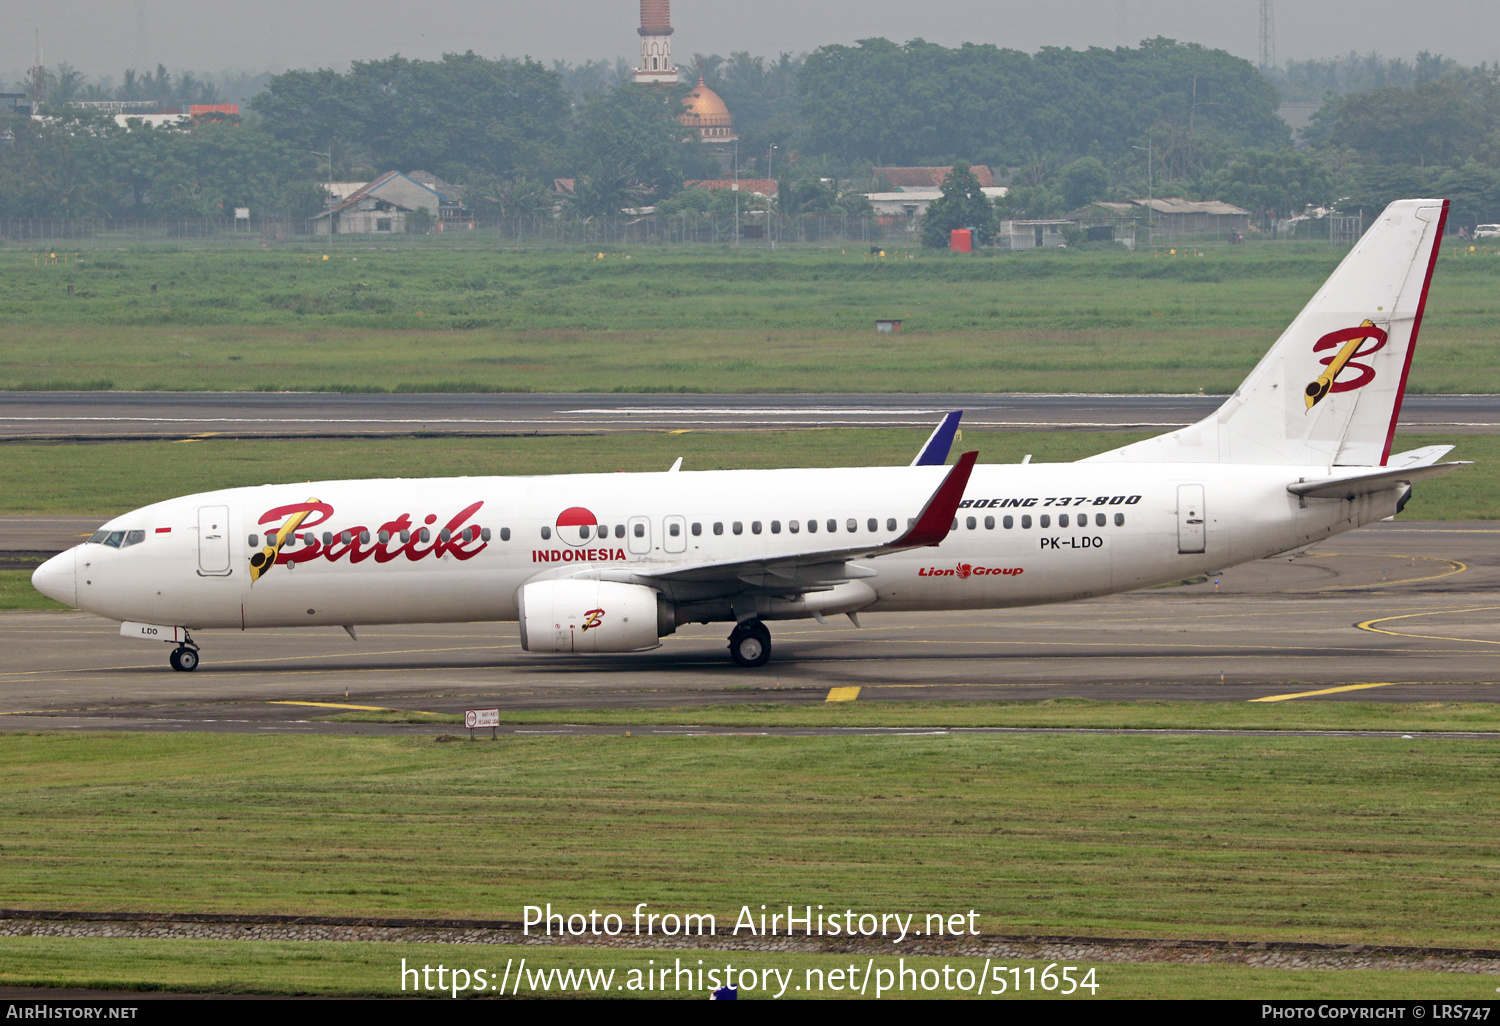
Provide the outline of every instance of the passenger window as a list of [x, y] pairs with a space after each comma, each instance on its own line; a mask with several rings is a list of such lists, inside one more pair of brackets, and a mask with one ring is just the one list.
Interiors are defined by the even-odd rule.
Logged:
[[1103, 512], [1095, 514], [1095, 524], [1099, 527], [1104, 527], [1106, 523], [1106, 516]]
[[888, 518], [886, 522], [886, 529], [889, 531], [895, 531], [897, 528], [897, 522], [895, 518]]
[[419, 530], [418, 535], [419, 541], [423, 543], [428, 543], [431, 538], [429, 528], [424, 527]]
[[[333, 543], [333, 536], [331, 532], [324, 531], [322, 538], [322, 542], [325, 547], [331, 546]], [[544, 538], [548, 537], [549, 529], [544, 527], [543, 530], [543, 536]], [[423, 534], [425, 534], [425, 529], [423, 529]]]
[[[441, 542], [446, 543], [451, 540], [451, 534], [449, 529], [445, 528], [440, 531], [439, 537]], [[361, 538], [362, 541], [367, 540], [367, 536], [363, 532]]]
[[712, 530], [714, 535], [718, 536], [723, 534], [723, 526], [722, 522], [714, 522]]
[[837, 521], [833, 519], [828, 519], [826, 523], [826, 528], [829, 533], [835, 533], [837, 530]]
[[791, 533], [799, 533], [800, 529], [800, 522], [795, 520], [790, 520], [788, 523], [788, 528]]
[[[543, 540], [548, 540], [551, 536], [551, 530], [550, 526], [542, 526], [540, 532]], [[423, 533], [425, 534], [425, 529], [423, 529]]]
[[735, 535], [741, 535], [743, 532], [743, 526], [742, 522], [735, 521], [737, 522], [732, 522], [732, 533]]
[[491, 528], [483, 528], [480, 532], [480, 538], [482, 541], [489, 542], [492, 537]]
[[1024, 529], [1031, 529], [1032, 524], [1030, 515], [1023, 515], [1021, 518], [1021, 527]]
[[617, 524], [614, 528], [614, 537], [618, 539], [625, 537], [625, 525], [621, 524]]
[[774, 520], [770, 522], [770, 529], [772, 534], [777, 534], [781, 533], [781, 522], [778, 520]]
[[953, 520], [951, 530], [958, 530], [959, 520], [955, 517]]
[[966, 518], [966, 528], [973, 531], [977, 526], [977, 519], [971, 516]]
[[1045, 529], [1050, 527], [1050, 515], [1044, 514], [1039, 517], [1039, 527]]
[[1114, 520], [1115, 526], [1123, 526], [1125, 522], [1124, 514], [1120, 512], [1116, 512], [1114, 515]]
[[995, 527], [995, 520], [993, 516], [986, 516], [984, 520], [984, 525], [987, 530], [993, 530]]
[[878, 520], [875, 518], [869, 518], [867, 521], [867, 530], [873, 533], [878, 531]]
[[1013, 528], [1014, 524], [1014, 518], [1010, 515], [1005, 515], [1002, 520], [1002, 525], [1004, 529], [1009, 530]]
[[676, 522], [672, 522], [668, 527], [668, 532], [671, 537], [679, 537], [681, 533], [681, 529], [680, 524]]
[[751, 530], [753, 534], [758, 535], [762, 533], [762, 523], [759, 521], [754, 521], [751, 525]]
[[259, 534], [250, 534], [248, 538], [248, 546], [253, 549], [261, 547], [260, 546]]
[[702, 526], [700, 522], [694, 522], [691, 526], [691, 532], [694, 537], [701, 536], [702, 530]]
[[633, 533], [636, 538], [643, 538], [645, 533], [645, 525], [642, 523], [637, 523], [633, 525]]
[[[370, 535], [368, 531], [361, 531], [359, 536], [361, 544], [368, 544], [370, 541]], [[445, 528], [444, 534], [448, 533]]]
[[[509, 527], [502, 527], [500, 531], [500, 537], [501, 541], [509, 541], [511, 533]], [[403, 531], [402, 534], [402, 540], [404, 543], [407, 539], [407, 532]]]
[[[311, 547], [317, 543], [315, 533], [308, 531], [303, 536], [303, 543]], [[403, 543], [408, 540], [408, 532], [403, 531], [401, 535]]]
[[846, 521], [846, 530], [850, 533], [855, 533], [858, 529], [857, 519], [851, 518]]
[[[378, 533], [378, 542], [383, 545], [388, 543], [390, 539], [390, 532], [383, 530]], [[486, 529], [486, 539], [488, 536], [488, 529]]]
[[1068, 528], [1070, 521], [1069, 514], [1060, 514], [1058, 520], [1059, 528]]
[[807, 523], [807, 529], [809, 533], [816, 533], [818, 529], [817, 520], [809, 520]]

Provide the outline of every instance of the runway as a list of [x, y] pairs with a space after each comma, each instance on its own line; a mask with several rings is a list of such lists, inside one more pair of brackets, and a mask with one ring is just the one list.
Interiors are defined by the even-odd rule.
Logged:
[[[211, 434], [229, 437], [341, 437], [420, 434], [493, 436], [675, 430], [784, 430], [820, 427], [928, 427], [945, 411], [963, 409], [965, 427], [1001, 429], [1170, 429], [1194, 422], [1216, 410], [1226, 397], [1191, 395], [885, 394], [733, 395], [687, 394], [390, 394], [264, 393], [0, 392], [0, 440], [65, 440], [174, 439]], [[1500, 397], [1489, 395], [1409, 395], [1402, 409], [1402, 429], [1485, 433], [1500, 428]]]
[[115, 625], [80, 613], [0, 613], [0, 729], [112, 729], [362, 733], [455, 731], [455, 726], [321, 722], [356, 705], [460, 714], [465, 708], [542, 709], [628, 708], [756, 702], [822, 703], [834, 688], [859, 688], [857, 701], [1043, 699], [1241, 701], [1500, 701], [1500, 558], [1495, 555], [1500, 526], [1485, 522], [1377, 524], [1330, 541], [1302, 558], [1251, 563], [1211, 581], [1063, 605], [996, 611], [864, 615], [862, 630], [845, 620], [772, 622], [774, 657], [764, 669], [738, 670], [726, 657], [723, 625], [685, 627], [651, 653], [592, 658], [540, 657], [521, 652], [514, 623], [360, 628], [358, 643], [337, 630], [200, 633], [204, 664], [193, 674], [173, 673], [166, 666], [167, 646], [120, 638]]

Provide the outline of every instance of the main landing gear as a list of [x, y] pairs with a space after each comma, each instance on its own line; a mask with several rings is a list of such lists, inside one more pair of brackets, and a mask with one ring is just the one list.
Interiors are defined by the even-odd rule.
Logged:
[[758, 619], [750, 619], [737, 624], [729, 637], [729, 650], [734, 661], [741, 667], [758, 667], [763, 665], [770, 659], [771, 651], [770, 630]]
[[192, 640], [189, 634], [184, 630], [184, 641], [169, 655], [169, 663], [174, 671], [190, 672], [196, 669], [200, 661], [198, 646]]

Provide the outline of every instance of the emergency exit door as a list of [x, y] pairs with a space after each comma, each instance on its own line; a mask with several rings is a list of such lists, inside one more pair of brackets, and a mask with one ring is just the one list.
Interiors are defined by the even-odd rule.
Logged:
[[1178, 524], [1179, 554], [1205, 553], [1206, 545], [1206, 518], [1204, 510], [1204, 486], [1195, 484], [1183, 484], [1178, 486]]

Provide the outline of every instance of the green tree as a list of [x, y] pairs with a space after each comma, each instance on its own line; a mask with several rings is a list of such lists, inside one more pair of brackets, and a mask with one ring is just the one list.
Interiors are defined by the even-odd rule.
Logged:
[[969, 164], [960, 161], [954, 165], [942, 183], [942, 195], [928, 206], [922, 222], [922, 241], [925, 246], [945, 249], [949, 244], [951, 230], [969, 227], [975, 231], [975, 244], [988, 245], [992, 242], [997, 225], [995, 209], [983, 192]]
[[1217, 172], [1208, 176], [1199, 188], [1204, 199], [1221, 199], [1257, 213], [1267, 228], [1276, 220], [1300, 213], [1308, 206], [1325, 206], [1334, 199], [1333, 175], [1320, 157], [1307, 151], [1282, 149], [1245, 151]]
[[1316, 146], [1348, 146], [1367, 159], [1388, 163], [1424, 166], [1495, 154], [1496, 131], [1500, 124], [1500, 85], [1492, 79], [1486, 82], [1468, 83], [1447, 80], [1419, 84], [1409, 89], [1396, 86], [1339, 97], [1326, 104], [1315, 114], [1306, 135]]
[[607, 216], [672, 195], [682, 187], [686, 167], [695, 157], [696, 144], [685, 139], [682, 127], [675, 119], [681, 104], [675, 91], [631, 85], [623, 86], [587, 104], [579, 113], [573, 141], [571, 164], [577, 171], [577, 196], [570, 206], [587, 216]]
[[1068, 209], [1076, 209], [1103, 197], [1107, 194], [1109, 186], [1109, 176], [1102, 162], [1093, 157], [1084, 157], [1067, 164], [1060, 173], [1058, 186]]
[[1472, 228], [1475, 224], [1500, 222], [1500, 169], [1471, 162], [1443, 171], [1434, 190], [1435, 194], [1450, 199], [1450, 220], [1454, 226], [1463, 225]]
[[300, 150], [364, 150], [380, 170], [425, 168], [454, 179], [479, 170], [499, 177], [556, 171], [572, 109], [558, 73], [532, 61], [490, 60], [472, 53], [446, 54], [438, 61], [411, 60], [397, 56], [375, 61], [355, 62], [346, 76], [329, 70], [289, 72], [274, 78], [250, 103], [272, 133]]

